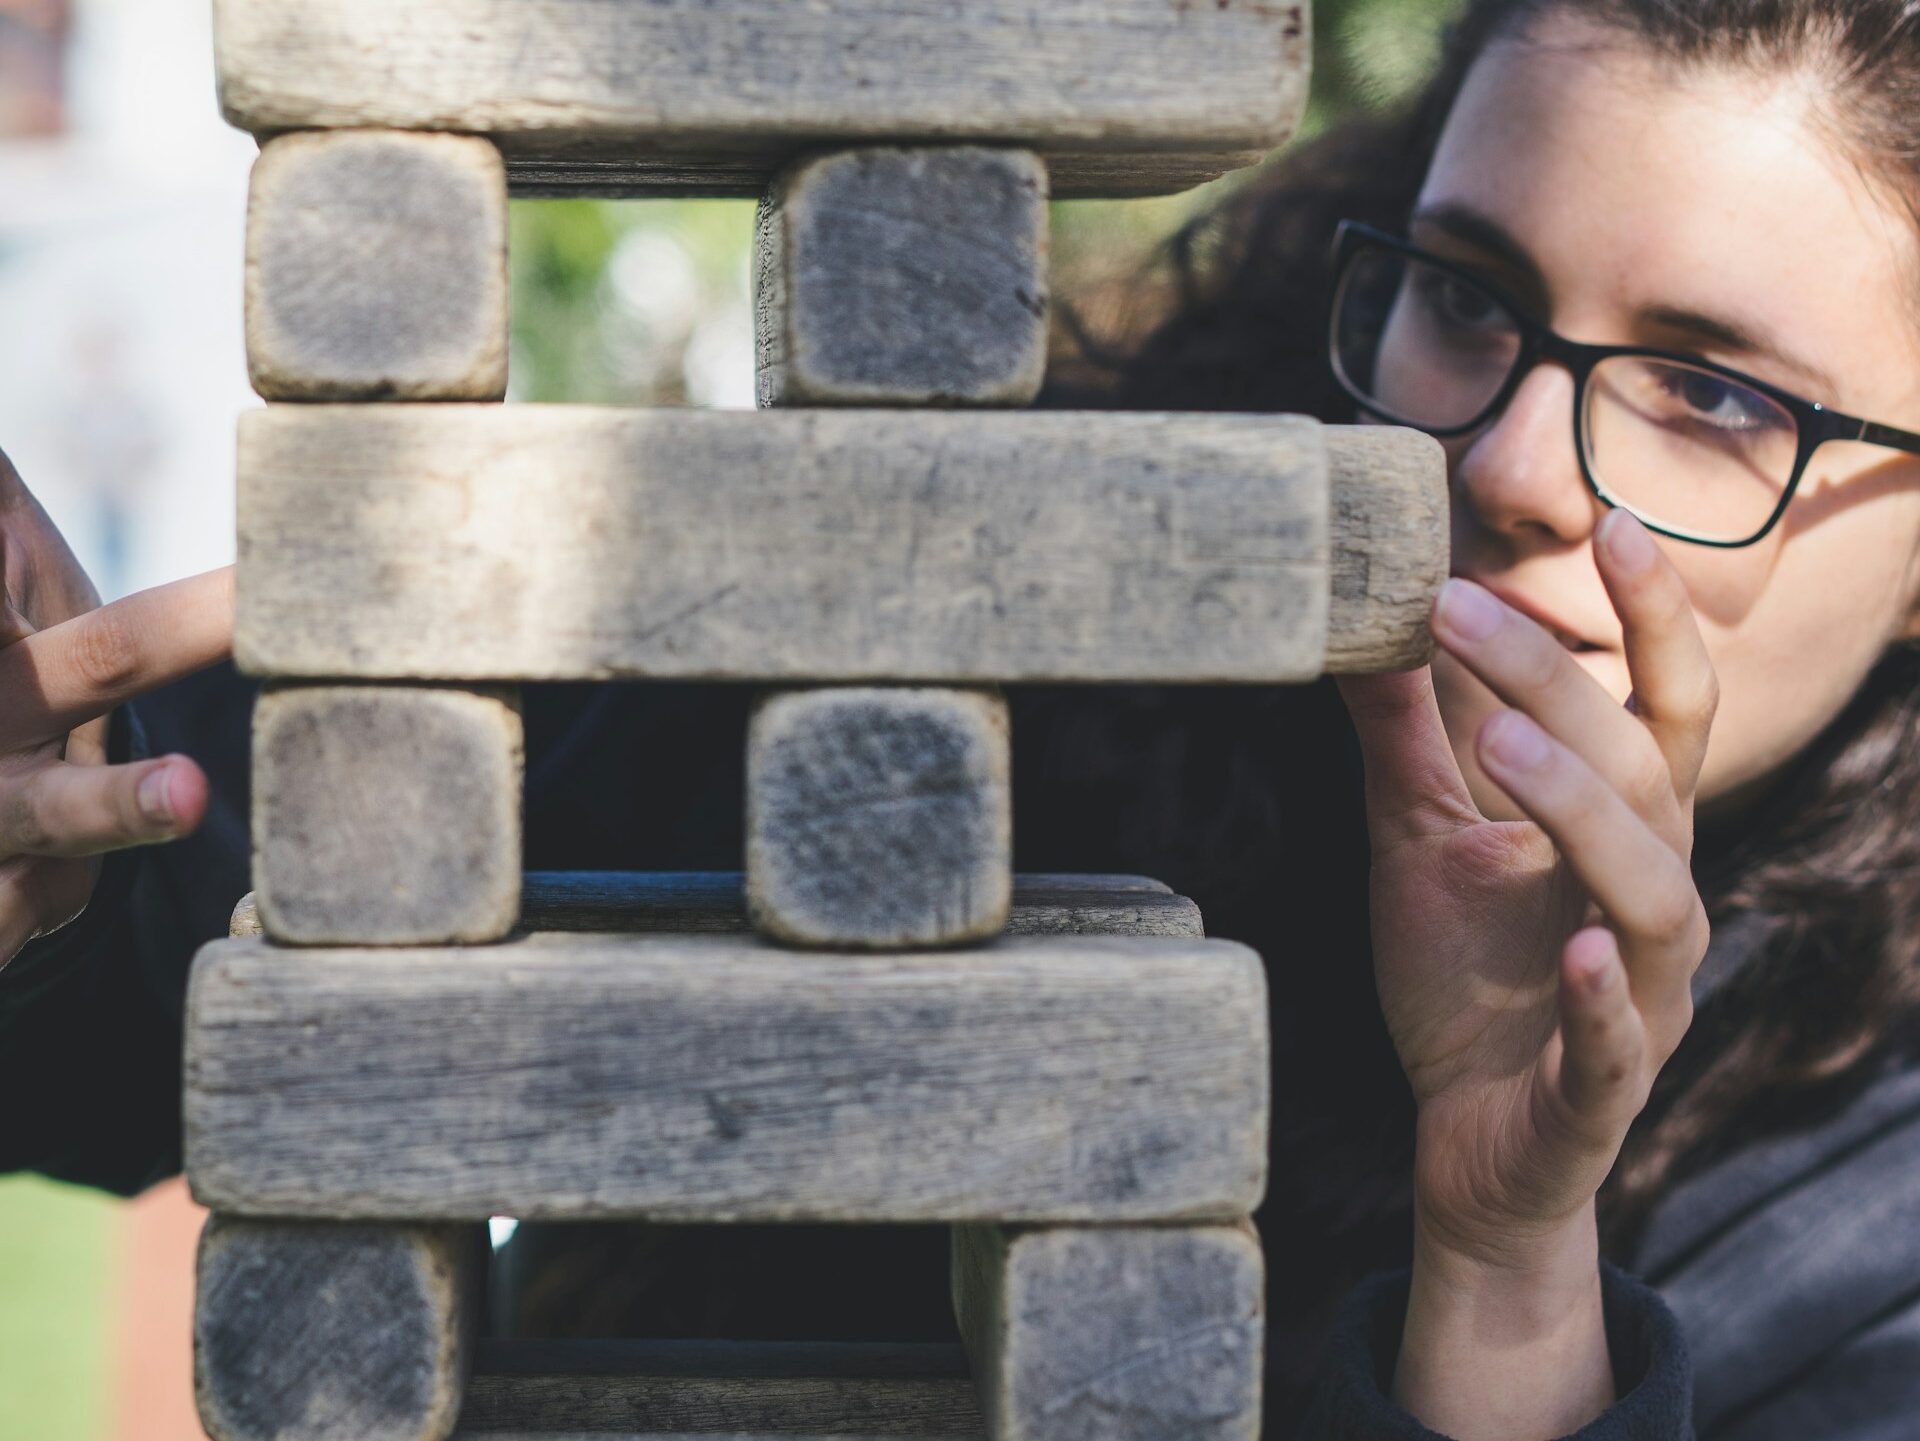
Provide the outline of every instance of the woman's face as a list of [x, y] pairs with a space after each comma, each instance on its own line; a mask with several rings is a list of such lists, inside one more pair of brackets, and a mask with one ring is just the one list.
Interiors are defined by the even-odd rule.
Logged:
[[[1865, 177], [1822, 122], [1807, 82], [1725, 69], [1682, 71], [1587, 21], [1547, 19], [1522, 42], [1497, 45], [1478, 62], [1446, 125], [1411, 228], [1414, 242], [1484, 272], [1569, 339], [1691, 351], [1854, 414], [1920, 431], [1920, 244], [1898, 201]], [[1920, 457], [1848, 442], [1819, 449], [1782, 522], [1758, 545], [1722, 550], [1655, 536], [1682, 575], [1722, 687], [1698, 803], [1703, 820], [1734, 814], [1838, 714], [1888, 645], [1911, 630], [1920, 565]], [[1606, 508], [1585, 485], [1574, 448], [1570, 373], [1542, 364], [1489, 426], [1451, 442], [1453, 567], [1595, 646], [1577, 660], [1619, 702], [1631, 692], [1618, 623], [1596, 569], [1592, 535]], [[1502, 703], [1444, 650], [1432, 666], [1443, 715], [1470, 789], [1491, 818], [1521, 815], [1474, 761], [1473, 735]]]

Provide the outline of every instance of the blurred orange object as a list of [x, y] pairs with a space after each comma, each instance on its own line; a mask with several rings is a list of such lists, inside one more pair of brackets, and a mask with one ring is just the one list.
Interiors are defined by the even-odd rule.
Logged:
[[113, 1380], [116, 1385], [109, 1441], [206, 1441], [193, 1400], [191, 1343], [195, 1252], [207, 1212], [190, 1199], [183, 1179], [175, 1178], [129, 1202], [121, 1212], [113, 1318], [115, 1330]]

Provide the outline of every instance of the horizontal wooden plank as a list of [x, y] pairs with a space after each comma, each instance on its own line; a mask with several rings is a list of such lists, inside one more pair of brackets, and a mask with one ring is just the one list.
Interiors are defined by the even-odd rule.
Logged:
[[725, 1220], [1182, 1219], [1245, 1215], [1264, 1192], [1268, 1087], [1264, 973], [1257, 955], [1233, 942], [1125, 937], [1012, 938], [971, 950], [887, 956], [782, 951], [725, 937], [537, 935], [479, 949], [296, 951], [249, 939], [217, 941], [199, 955], [189, 990], [185, 1106], [187, 1172], [202, 1203], [238, 1213], [341, 1217]]
[[647, 678], [860, 681], [1300, 682], [1321, 674], [1331, 589], [1325, 439], [1315, 421], [1283, 416], [850, 410], [737, 413], [450, 405], [275, 407], [241, 417], [237, 652], [242, 669], [261, 675], [428, 680]]
[[[1033, 146], [1054, 164], [1064, 194], [1136, 193], [1141, 184], [1180, 189], [1284, 143], [1304, 112], [1309, 58], [1307, 0], [1190, 4], [1161, 0], [971, 0], [965, 5], [903, 5], [894, 0], [651, 0], [644, 5], [558, 0], [217, 0], [216, 51], [222, 109], [231, 123], [258, 134], [293, 129], [382, 126], [489, 134], [538, 173], [587, 151], [628, 190], [755, 194], [782, 161], [806, 150], [890, 140], [911, 143], [970, 141]], [[1141, 156], [1140, 172], [1115, 160]], [[576, 187], [588, 172], [565, 172]]]
[[774, 940], [795, 945], [882, 949], [950, 945], [991, 938], [1006, 927], [1012, 898], [1011, 755], [1007, 704], [998, 691], [908, 687], [828, 687], [771, 692], [754, 709], [748, 735], [745, 842], [748, 910], [757, 930]]
[[[746, 910], [744, 876], [742, 872], [577, 872], [526, 872], [522, 879], [521, 928], [528, 931], [555, 931], [746, 934], [750, 929]], [[1050, 874], [1015, 874], [1007, 935], [1113, 934], [1199, 938], [1205, 934], [1201, 912], [1192, 899], [1174, 894], [1164, 883], [1137, 876]], [[263, 935], [254, 896], [250, 891], [236, 906], [229, 933], [237, 937]]]
[[1260, 1434], [1264, 1353], [1265, 1269], [1260, 1242], [1250, 1223], [1227, 1226], [1159, 1227], [1008, 1228], [990, 1225], [955, 1227], [953, 1281], [956, 1312], [978, 1379], [987, 1432], [993, 1441], [1256, 1441]]
[[375, 1436], [383, 1441], [443, 1441], [458, 1415], [482, 1302], [487, 1245], [485, 1228], [476, 1226], [354, 1225], [214, 1216], [203, 1232], [198, 1254], [194, 1352], [196, 1396], [204, 1426], [214, 1441], [336, 1441]]
[[967, 1358], [961, 1346], [940, 1344], [538, 1341], [499, 1341], [480, 1343], [455, 1441], [504, 1441], [508, 1437], [592, 1436], [602, 1441], [681, 1441], [763, 1435], [803, 1441], [843, 1437], [949, 1438], [953, 1441], [985, 1441]]

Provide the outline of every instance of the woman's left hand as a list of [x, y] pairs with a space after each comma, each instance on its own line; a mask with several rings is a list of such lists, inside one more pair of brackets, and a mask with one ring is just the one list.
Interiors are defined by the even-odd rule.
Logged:
[[[1415, 1297], [1408, 1338], [1424, 1304], [1444, 1311], [1458, 1292], [1479, 1306], [1484, 1337], [1488, 1297], [1503, 1291], [1519, 1344], [1576, 1282], [1591, 1326], [1598, 1325], [1593, 1200], [1656, 1076], [1692, 1020], [1690, 980], [1707, 947], [1708, 922], [1691, 873], [1694, 801], [1718, 697], [1718, 684], [1680, 575], [1637, 520], [1617, 509], [1603, 519], [1594, 548], [1601, 575], [1622, 624], [1633, 695], [1624, 708], [1546, 629], [1471, 582], [1452, 581], [1433, 617], [1436, 640], [1510, 707], [1485, 722], [1474, 742], [1481, 768], [1530, 820], [1488, 821], [1473, 801], [1444, 728], [1428, 669], [1339, 681], [1363, 747], [1373, 863], [1374, 960], [1383, 1011], [1417, 1101]], [[1479, 627], [1459, 600], [1484, 602]]]

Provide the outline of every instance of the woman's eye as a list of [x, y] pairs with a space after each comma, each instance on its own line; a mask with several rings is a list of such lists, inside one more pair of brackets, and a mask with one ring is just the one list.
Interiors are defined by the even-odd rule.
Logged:
[[1505, 320], [1502, 308], [1483, 291], [1444, 272], [1425, 270], [1419, 274], [1416, 285], [1425, 306], [1445, 325], [1463, 329], [1482, 329], [1504, 326]]
[[1721, 430], [1745, 432], [1763, 429], [1773, 423], [1778, 411], [1770, 401], [1743, 385], [1708, 373], [1675, 368], [1669, 371], [1666, 389], [1696, 419]]

